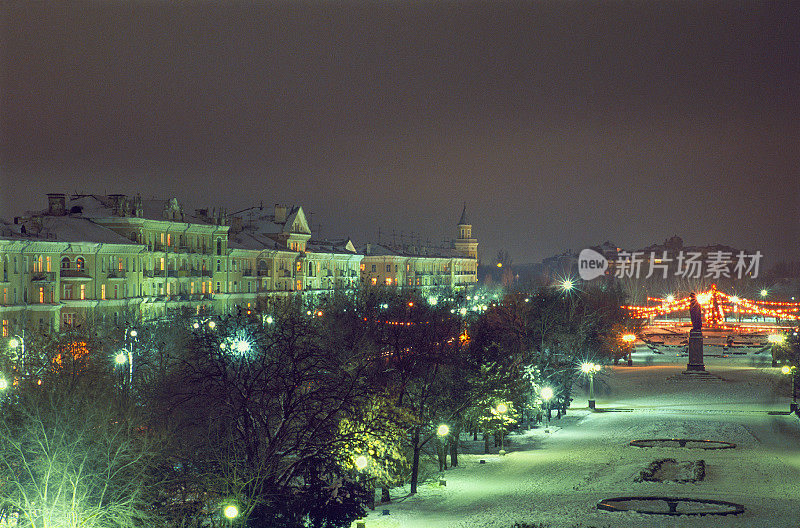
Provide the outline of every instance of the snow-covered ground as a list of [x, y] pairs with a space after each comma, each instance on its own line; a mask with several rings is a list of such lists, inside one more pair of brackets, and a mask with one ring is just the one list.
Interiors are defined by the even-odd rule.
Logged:
[[[722, 378], [714, 380], [671, 379], [685, 369], [686, 359], [673, 353], [653, 353], [641, 345], [633, 355], [634, 366], [607, 367], [595, 380], [598, 413], [587, 412], [586, 391], [576, 386], [575, 401], [566, 418], [552, 421], [553, 430], [548, 434], [543, 427], [510, 436], [511, 445], [508, 456], [470, 454], [459, 456], [460, 467], [445, 471], [446, 487], [433, 482], [421, 484], [419, 493], [411, 497], [396, 488], [391, 504], [380, 505], [365, 519], [367, 528], [510, 527], [514, 522], [545, 523], [553, 527], [620, 527], [800, 527], [800, 419], [788, 413], [791, 386], [776, 368], [771, 368], [769, 355], [755, 353], [757, 349], [740, 349], [745, 355], [706, 358], [706, 369]], [[596, 509], [598, 500], [626, 495], [659, 495], [717, 499], [744, 504], [746, 511], [738, 516], [670, 516], [607, 512]], [[639, 482], [633, 480], [652, 460], [671, 457], [679, 461], [705, 460], [707, 474], [701, 483]], [[641, 448], [628, 446], [631, 440], [649, 438], [690, 438], [736, 442], [736, 449], [706, 450], [661, 447]], [[466, 449], [478, 453], [481, 449], [467, 441]]]

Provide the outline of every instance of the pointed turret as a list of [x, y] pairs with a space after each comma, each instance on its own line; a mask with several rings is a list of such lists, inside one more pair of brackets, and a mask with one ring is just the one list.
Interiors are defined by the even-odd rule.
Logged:
[[467, 257], [477, 259], [477, 248], [478, 244], [477, 239], [473, 238], [472, 239], [471, 228], [472, 227], [467, 218], [466, 205], [464, 204], [458, 226], [459, 235], [454, 244], [455, 249]]

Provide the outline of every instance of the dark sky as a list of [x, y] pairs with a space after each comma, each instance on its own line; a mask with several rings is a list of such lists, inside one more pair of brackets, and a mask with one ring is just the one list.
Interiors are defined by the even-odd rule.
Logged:
[[4, 2], [0, 10], [0, 140], [0, 216], [7, 218], [46, 205], [45, 192], [115, 192], [177, 198], [197, 206], [225, 204], [230, 212], [259, 202], [303, 204], [324, 237], [350, 235], [359, 242], [383, 232], [414, 233], [435, 242], [453, 238], [462, 203], [466, 202], [484, 263], [506, 248], [515, 262], [532, 262], [568, 248], [577, 249], [609, 239], [628, 248], [641, 247], [678, 233], [689, 244], [723, 243], [763, 252], [768, 259], [800, 259], [800, 4], [783, 2], [592, 2], [574, 1], [516, 3], [290, 2], [257, 7], [234, 3], [102, 2], [79, 4]]

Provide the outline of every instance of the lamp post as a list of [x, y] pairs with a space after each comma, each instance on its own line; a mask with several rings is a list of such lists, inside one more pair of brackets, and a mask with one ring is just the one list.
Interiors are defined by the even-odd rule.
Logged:
[[636, 339], [636, 335], [631, 333], [623, 334], [621, 338], [626, 347], [628, 359], [627, 362], [628, 366], [633, 366], [632, 357], [633, 344]]
[[501, 423], [500, 432], [500, 436], [501, 444], [499, 453], [501, 456], [506, 454], [504, 447], [504, 438], [505, 418], [505, 414], [508, 410], [505, 403], [501, 403], [496, 406], [496, 412], [500, 417]]
[[8, 344], [10, 348], [15, 349], [19, 348], [19, 352], [18, 356], [21, 361], [21, 369], [24, 374], [25, 370], [25, 351], [24, 328], [21, 335], [13, 335]]
[[363, 455], [358, 455], [360, 456], [356, 457], [354, 462], [357, 469], [364, 480], [365, 486], [369, 494], [369, 498], [368, 507], [373, 510], [375, 509], [375, 502], [374, 497], [375, 493], [374, 489], [370, 485], [370, 480], [367, 476], [365, 471], [368, 465], [369, 461], [367, 457]]
[[447, 441], [450, 430], [448, 424], [440, 424], [437, 428], [436, 434], [438, 438], [437, 455], [439, 466], [439, 475], [440, 485], [444, 484], [444, 477], [443, 472], [446, 468], [447, 446]]
[[792, 391], [792, 402], [790, 405], [790, 412], [798, 412], [797, 393], [797, 388], [796, 375], [797, 367], [793, 366], [785, 365], [781, 367], [781, 373], [785, 375], [791, 375]]
[[776, 352], [783, 346], [786, 341], [786, 336], [782, 334], [772, 334], [767, 337], [767, 341], [771, 344], [772, 362], [772, 367], [777, 367], [778, 359]]
[[596, 406], [593, 383], [594, 374], [600, 371], [602, 367], [598, 364], [590, 363], [584, 363], [580, 366], [583, 373], [589, 376], [589, 391], [588, 408], [594, 410]]
[[549, 387], [545, 387], [541, 390], [540, 395], [542, 399], [547, 405], [547, 426], [549, 429], [550, 419], [550, 402], [553, 395], [553, 390]]

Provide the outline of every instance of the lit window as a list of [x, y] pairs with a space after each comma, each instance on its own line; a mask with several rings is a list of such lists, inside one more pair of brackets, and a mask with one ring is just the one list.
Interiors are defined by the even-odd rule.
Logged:
[[195, 284], [196, 283], [192, 282], [190, 284], [190, 294], [192, 294], [192, 296], [195, 292]]
[[364, 263], [361, 263], [360, 266], [360, 271], [365, 271], [365, 267], [366, 267]]
[[40, 287], [39, 290], [39, 301], [40, 303], [44, 303], [44, 287]]
[[81, 300], [85, 300], [85, 292], [86, 286], [87, 285], [84, 284], [80, 285], [80, 298]]
[[4, 319], [3, 321], [2, 319], [2, 337], [8, 337], [9, 335], [9, 321]]
[[106, 286], [107, 285], [103, 284], [101, 286], [101, 300], [105, 300], [106, 298]]
[[386, 285], [391, 285], [392, 283], [392, 279], [391, 277], [387, 277], [385, 280]]
[[171, 234], [167, 234], [167, 246], [171, 246]]
[[372, 277], [371, 279], [371, 283], [372, 285], [376, 285], [377, 283], [377, 277]]
[[298, 280], [296, 282], [296, 290], [302, 290], [302, 281]]
[[47, 272], [51, 272], [51, 257], [49, 256], [48, 255], [46, 259], [47, 265]]

